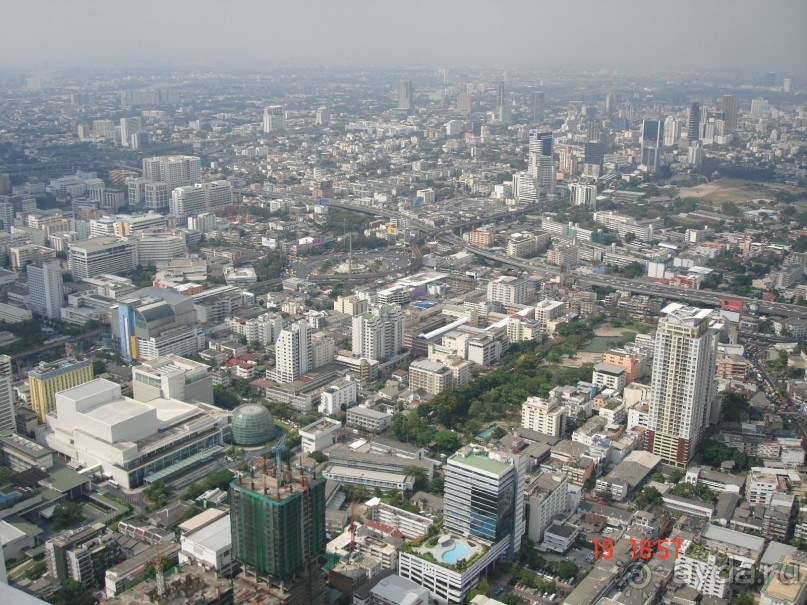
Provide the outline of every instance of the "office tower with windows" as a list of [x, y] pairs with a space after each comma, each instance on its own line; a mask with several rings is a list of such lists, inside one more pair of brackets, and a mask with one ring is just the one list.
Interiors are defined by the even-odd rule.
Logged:
[[136, 244], [133, 240], [125, 239], [120, 240], [116, 237], [109, 236], [107, 237], [96, 237], [74, 242], [70, 246], [68, 254], [72, 274], [75, 279], [94, 277], [103, 273], [119, 275], [135, 269], [137, 263]]
[[60, 260], [53, 259], [37, 264], [29, 264], [26, 269], [28, 279], [29, 295], [29, 307], [33, 312], [51, 318], [60, 318], [64, 297], [64, 287]]
[[507, 102], [504, 82], [500, 81], [497, 85], [497, 97], [496, 116], [501, 124], [510, 124], [512, 117], [511, 107]]
[[48, 363], [42, 362], [34, 369], [28, 372], [28, 377], [32, 410], [38, 414], [41, 423], [45, 422], [47, 414], [55, 410], [55, 397], [56, 393], [87, 383], [93, 379], [93, 369], [91, 360], [77, 361], [71, 358], [68, 358]]
[[664, 136], [663, 141], [665, 147], [672, 147], [677, 145], [680, 134], [680, 121], [672, 116], [668, 116], [664, 122]]
[[272, 105], [264, 108], [263, 123], [263, 133], [269, 133], [276, 132], [285, 130], [286, 126], [285, 115], [285, 108], [281, 105]]
[[158, 156], [142, 159], [143, 177], [150, 181], [163, 182], [170, 188], [190, 185], [201, 181], [201, 162], [199, 157], [195, 156], [173, 155], [169, 156]]
[[186, 221], [189, 216], [193, 216], [222, 209], [233, 203], [233, 191], [231, 182], [224, 180], [218, 180], [209, 182], [174, 188], [169, 203], [169, 211], [182, 222]]
[[312, 344], [307, 322], [303, 319], [281, 331], [275, 345], [276, 365], [273, 375], [274, 381], [281, 384], [292, 382], [299, 379], [312, 368]]
[[555, 193], [555, 171], [553, 153], [553, 136], [551, 132], [544, 132], [530, 131], [528, 167], [527, 171], [529, 175], [535, 179], [539, 198], [547, 198]]
[[397, 304], [373, 305], [367, 313], [354, 316], [352, 322], [352, 350], [353, 354], [363, 358], [383, 361], [395, 355], [403, 348], [404, 328], [404, 315], [402, 310]]
[[659, 155], [661, 150], [663, 139], [663, 129], [661, 120], [657, 119], [645, 119], [642, 127], [641, 163], [649, 173], [653, 173], [658, 170], [660, 159]]
[[330, 111], [329, 107], [325, 106], [320, 106], [316, 111], [315, 121], [316, 125], [322, 126], [326, 126], [330, 124]]
[[13, 374], [11, 358], [7, 355], [0, 355], [0, 429], [7, 429], [16, 430], [14, 407], [15, 397], [14, 390], [12, 386]]
[[718, 341], [717, 327], [710, 318], [711, 310], [691, 307], [674, 302], [662, 310], [655, 338], [654, 360], [650, 391], [647, 432], [645, 439], [645, 449], [662, 457], [665, 463], [678, 466], [685, 466], [693, 456], [710, 419], [712, 403], [716, 393], [716, 354]]
[[732, 95], [723, 95], [721, 101], [721, 109], [723, 113], [725, 122], [725, 129], [729, 131], [736, 130], [738, 126], [738, 106], [736, 98]]
[[414, 92], [412, 80], [402, 80], [399, 81], [398, 96], [398, 109], [401, 110], [410, 111], [414, 109]]
[[700, 140], [700, 133], [701, 111], [700, 104], [697, 102], [693, 102], [689, 110], [687, 128], [687, 137], [689, 142]]
[[584, 157], [583, 174], [590, 177], [597, 178], [603, 174], [604, 154], [604, 145], [600, 142], [586, 142], [584, 145]]
[[522, 537], [525, 530], [524, 503], [524, 483], [526, 471], [526, 462], [523, 457], [508, 451], [502, 452], [476, 446], [466, 446], [448, 459], [445, 478], [444, 528], [466, 537], [479, 537], [495, 544], [504, 540], [508, 541], [505, 558], [509, 560], [520, 550]]
[[292, 472], [291, 467], [284, 467], [278, 454], [275, 461], [264, 460], [262, 464], [239, 476], [230, 486], [230, 513], [233, 557], [242, 563], [247, 573], [269, 583], [269, 590], [282, 589], [284, 603], [317, 605], [323, 602], [325, 588], [317, 561], [325, 552], [326, 539], [325, 524], [325, 478], [302, 470]]

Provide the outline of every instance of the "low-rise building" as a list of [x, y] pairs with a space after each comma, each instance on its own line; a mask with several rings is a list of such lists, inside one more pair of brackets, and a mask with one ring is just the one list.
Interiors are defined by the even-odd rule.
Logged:
[[385, 430], [390, 426], [392, 418], [392, 414], [361, 406], [355, 406], [347, 410], [346, 425], [353, 427], [362, 428], [371, 432], [381, 432]]
[[322, 450], [336, 443], [338, 435], [338, 431], [343, 427], [340, 421], [325, 417], [318, 420], [300, 429], [299, 434], [302, 440], [302, 448], [303, 452], [310, 453]]

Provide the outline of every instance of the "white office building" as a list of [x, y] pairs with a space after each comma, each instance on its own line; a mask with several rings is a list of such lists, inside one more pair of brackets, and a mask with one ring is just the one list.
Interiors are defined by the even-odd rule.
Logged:
[[357, 403], [358, 393], [358, 383], [352, 375], [347, 375], [344, 380], [329, 386], [322, 391], [320, 398], [319, 412], [327, 415], [331, 415], [340, 411], [344, 405], [346, 409], [352, 407]]
[[74, 279], [81, 279], [107, 273], [114, 274], [126, 273], [134, 269], [137, 263], [136, 247], [134, 241], [113, 237], [100, 237], [77, 241], [70, 244], [69, 255], [69, 262]]
[[7, 355], [0, 355], [0, 429], [8, 429], [16, 431], [16, 427], [14, 410], [15, 396], [14, 389], [12, 385], [13, 378], [13, 374], [11, 358]]
[[233, 197], [232, 184], [224, 179], [211, 182], [173, 188], [169, 205], [169, 210], [181, 221], [185, 221], [190, 216], [225, 208], [233, 203]]
[[509, 276], [501, 276], [488, 282], [487, 289], [487, 300], [491, 302], [498, 302], [504, 305], [516, 304], [517, 305], [522, 305], [528, 302], [529, 293], [527, 281], [520, 278]]
[[60, 260], [46, 260], [39, 265], [32, 264], [27, 266], [26, 270], [28, 279], [29, 297], [28, 307], [34, 312], [49, 318], [61, 317], [61, 310], [64, 300], [64, 287]]

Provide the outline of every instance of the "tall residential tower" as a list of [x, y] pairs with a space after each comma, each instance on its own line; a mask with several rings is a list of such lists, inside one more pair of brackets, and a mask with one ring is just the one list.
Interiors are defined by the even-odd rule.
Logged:
[[655, 346], [648, 415], [648, 428], [645, 440], [646, 450], [661, 456], [666, 463], [684, 467], [693, 456], [700, 440], [710, 420], [712, 402], [716, 395], [716, 355], [718, 340], [716, 326], [710, 319], [711, 310], [691, 307], [674, 302], [662, 310], [655, 339]]

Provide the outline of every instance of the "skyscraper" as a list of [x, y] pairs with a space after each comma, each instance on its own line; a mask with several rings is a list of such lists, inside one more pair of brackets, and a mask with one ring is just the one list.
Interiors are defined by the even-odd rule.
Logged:
[[724, 116], [726, 130], [730, 131], [732, 130], [736, 130], [738, 125], [738, 107], [736, 98], [732, 95], [722, 95], [721, 106]]
[[551, 132], [544, 132], [530, 131], [528, 167], [527, 173], [535, 179], [538, 196], [544, 198], [555, 193], [555, 172], [553, 156], [553, 136]]
[[318, 604], [323, 602], [324, 586], [316, 559], [325, 553], [325, 479], [302, 470], [293, 472], [266, 461], [262, 466], [245, 473], [231, 485], [230, 506], [232, 546], [233, 556], [243, 564], [248, 571], [273, 585], [283, 586], [287, 603]]
[[542, 123], [544, 119], [545, 101], [545, 96], [544, 92], [533, 92], [531, 96], [532, 104], [532, 123], [537, 125]]
[[662, 310], [655, 339], [655, 346], [648, 415], [648, 428], [645, 441], [646, 450], [661, 456], [666, 463], [684, 467], [692, 457], [710, 419], [712, 401], [716, 394], [716, 353], [718, 341], [716, 329], [709, 317], [711, 310], [691, 307], [674, 302]]
[[398, 100], [398, 109], [402, 110], [411, 111], [414, 107], [414, 92], [413, 85], [411, 80], [402, 80], [399, 81]]
[[14, 392], [12, 385], [13, 377], [11, 358], [6, 355], [0, 355], [0, 429], [7, 429], [16, 430], [14, 411], [14, 403], [15, 399]]
[[680, 124], [679, 120], [672, 116], [668, 116], [665, 120], [664, 125], [664, 147], [672, 147], [677, 145], [680, 134]]
[[507, 102], [505, 91], [505, 85], [503, 81], [499, 81], [497, 85], [497, 97], [496, 116], [501, 124], [509, 124], [512, 118], [511, 108]]
[[503, 540], [509, 540], [506, 557], [510, 561], [519, 550], [525, 529], [524, 508], [524, 483], [526, 471], [526, 462], [524, 458], [509, 451], [502, 452], [478, 446], [466, 446], [448, 459], [445, 477], [444, 528], [467, 537], [477, 537], [497, 543]]
[[316, 125], [327, 126], [330, 122], [330, 108], [326, 106], [322, 106], [317, 109], [316, 113], [315, 120]]
[[689, 110], [687, 129], [687, 137], [689, 142], [700, 140], [700, 118], [701, 110], [699, 102], [693, 102]]
[[283, 105], [272, 105], [264, 108], [263, 125], [263, 133], [270, 133], [285, 130], [286, 125], [285, 118], [285, 111]]
[[128, 117], [120, 119], [121, 143], [122, 147], [131, 147], [131, 136], [141, 131], [142, 127], [140, 117]]
[[312, 368], [312, 353], [311, 336], [308, 330], [308, 325], [305, 320], [301, 320], [282, 330], [275, 345], [276, 355], [276, 366], [274, 372], [274, 380], [281, 384], [296, 381]]
[[61, 264], [59, 260], [52, 259], [45, 261], [40, 264], [29, 264], [26, 269], [28, 279], [29, 295], [29, 307], [34, 312], [52, 318], [61, 317], [61, 309], [63, 305], [64, 293], [63, 277], [61, 270]]
[[352, 344], [352, 353], [361, 357], [381, 361], [385, 360], [399, 352], [403, 347], [404, 323], [404, 317], [402, 309], [396, 305], [374, 305], [368, 312], [353, 317]]
[[648, 172], [652, 173], [656, 172], [659, 166], [659, 155], [663, 141], [663, 129], [661, 120], [657, 119], [645, 119], [642, 128], [641, 164], [645, 167]]
[[457, 113], [468, 114], [472, 113], [473, 97], [471, 93], [462, 93], [458, 95], [457, 102]]

